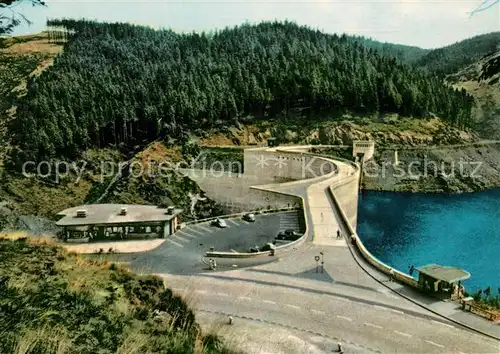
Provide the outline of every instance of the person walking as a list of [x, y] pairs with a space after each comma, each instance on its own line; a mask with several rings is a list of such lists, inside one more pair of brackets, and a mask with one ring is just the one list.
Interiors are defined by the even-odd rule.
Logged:
[[409, 275], [412, 276], [414, 272], [415, 269], [413, 265], [412, 264], [409, 270]]
[[337, 231], [337, 239], [340, 239], [341, 238], [341, 234], [339, 228]]

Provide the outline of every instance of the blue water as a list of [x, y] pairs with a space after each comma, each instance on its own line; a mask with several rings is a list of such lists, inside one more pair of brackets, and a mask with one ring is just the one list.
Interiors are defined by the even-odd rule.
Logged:
[[372, 254], [385, 263], [407, 274], [411, 265], [417, 267], [432, 263], [463, 268], [471, 273], [471, 278], [463, 283], [466, 289], [471, 292], [491, 286], [494, 294], [500, 286], [500, 189], [470, 194], [453, 195], [439, 194], [421, 194], [367, 191], [361, 192], [360, 197], [357, 231], [364, 244]]

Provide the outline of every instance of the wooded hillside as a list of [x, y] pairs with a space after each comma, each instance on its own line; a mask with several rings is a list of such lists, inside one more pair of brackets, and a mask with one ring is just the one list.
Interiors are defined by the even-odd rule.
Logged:
[[460, 70], [487, 55], [489, 55], [500, 49], [500, 32], [493, 32], [487, 34], [476, 36], [439, 49], [432, 50], [426, 55], [417, 60], [415, 64], [419, 67], [423, 69], [441, 76], [454, 73]]
[[28, 93], [18, 110], [18, 118], [12, 130], [15, 144], [21, 148], [16, 161], [48, 159], [61, 156], [74, 157], [89, 147], [103, 147], [110, 144], [134, 144], [164, 136], [180, 138], [189, 130], [232, 124], [235, 120], [250, 115], [254, 117], [271, 117], [292, 107], [308, 107], [312, 113], [322, 110], [342, 111], [347, 110], [370, 113], [379, 112], [393, 112], [408, 116], [422, 116], [431, 112], [460, 127], [470, 126], [472, 98], [465, 93], [445, 86], [437, 76], [425, 73], [365, 47], [359, 42], [347, 36], [329, 35], [290, 23], [263, 23], [256, 26], [244, 25], [210, 34], [178, 34], [169, 30], [155, 31], [151, 29], [127, 24], [108, 24], [58, 19], [49, 23], [75, 32], [54, 64], [35, 80], [28, 81]]

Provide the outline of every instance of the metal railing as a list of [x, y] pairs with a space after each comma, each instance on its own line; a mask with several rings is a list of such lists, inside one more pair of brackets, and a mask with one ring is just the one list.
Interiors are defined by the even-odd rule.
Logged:
[[479, 305], [473, 304], [475, 303], [466, 302], [462, 302], [462, 309], [466, 311], [470, 312], [485, 318], [491, 321], [499, 321], [500, 319], [500, 314], [498, 314], [483, 308]]

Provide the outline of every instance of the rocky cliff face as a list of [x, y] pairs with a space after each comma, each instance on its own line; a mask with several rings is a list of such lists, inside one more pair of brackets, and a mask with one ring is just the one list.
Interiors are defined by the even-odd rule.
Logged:
[[222, 127], [202, 134], [197, 139], [200, 144], [208, 146], [249, 145], [266, 145], [268, 138], [272, 136], [278, 138], [282, 144], [314, 144], [337, 145], [351, 145], [353, 140], [374, 140], [379, 145], [398, 145], [407, 146], [430, 145], [451, 145], [472, 143], [479, 140], [478, 136], [472, 132], [464, 131], [445, 123], [433, 114], [429, 113], [427, 118], [402, 117], [397, 114], [375, 114], [368, 116], [358, 116], [354, 114], [346, 113], [341, 116], [320, 116], [313, 118], [302, 115], [298, 111], [292, 117], [279, 116], [274, 119], [267, 120], [255, 118], [253, 122], [237, 123], [229, 127]]
[[41, 235], [55, 235], [57, 230], [54, 222], [45, 218], [33, 215], [21, 215], [10, 209], [8, 203], [4, 202], [0, 202], [0, 233], [12, 231], [27, 231], [31, 234], [36, 236]]
[[477, 123], [477, 129], [483, 136], [497, 140], [500, 136], [500, 51], [498, 51], [486, 56], [477, 62], [467, 67], [455, 74], [447, 76], [446, 81], [452, 86], [459, 89], [464, 89], [474, 97], [476, 105], [473, 109], [473, 113]]
[[439, 192], [454, 193], [471, 192], [500, 187], [500, 144], [489, 144], [481, 146], [419, 148], [398, 150], [397, 165], [395, 165], [395, 158], [394, 149], [379, 149], [376, 153], [375, 158], [366, 164], [363, 179], [363, 188], [373, 190], [416, 192]]
[[408, 146], [431, 145], [445, 145], [466, 144], [479, 140], [475, 134], [469, 132], [465, 132], [450, 126], [442, 124], [429, 129], [427, 133], [424, 131], [418, 131], [390, 129], [390, 124], [369, 126], [363, 126], [348, 122], [329, 128], [321, 129], [315, 134], [320, 143], [324, 144], [341, 145], [351, 145], [353, 140], [372, 140], [376, 141], [377, 145], [397, 145]]

